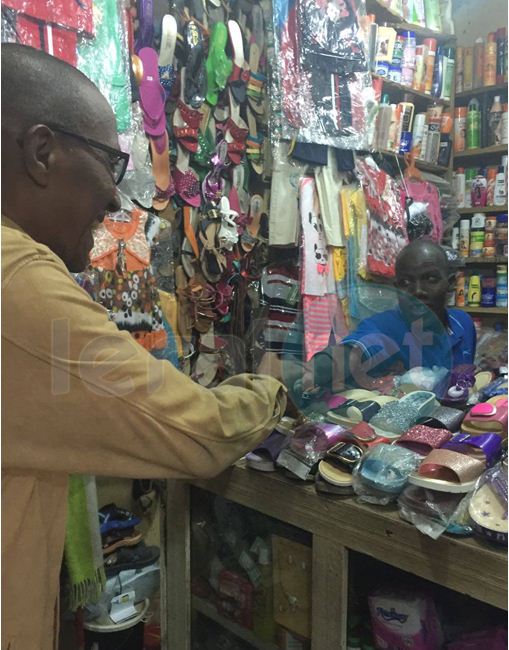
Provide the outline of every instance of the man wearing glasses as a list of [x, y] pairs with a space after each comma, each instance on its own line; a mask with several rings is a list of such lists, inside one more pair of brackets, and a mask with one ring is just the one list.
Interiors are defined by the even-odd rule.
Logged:
[[84, 270], [93, 242], [92, 228], [109, 212], [118, 211], [120, 204], [116, 186], [125, 172], [128, 156], [119, 150], [113, 113], [105, 99], [86, 77], [67, 64], [40, 51], [15, 44], [3, 44], [2, 49], [2, 416], [2, 506], [3, 510], [2, 545], [3, 576], [2, 649], [47, 650], [55, 647], [55, 618], [65, 529], [68, 475], [74, 473], [151, 478], [209, 477], [218, 473], [266, 437], [284, 411], [286, 400], [281, 383], [269, 377], [238, 375], [211, 391], [197, 385], [167, 362], [154, 359], [125, 332], [118, 331], [103, 308], [93, 302], [68, 273]]

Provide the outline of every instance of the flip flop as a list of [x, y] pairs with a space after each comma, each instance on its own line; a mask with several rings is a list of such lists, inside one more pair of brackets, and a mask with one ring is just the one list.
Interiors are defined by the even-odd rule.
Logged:
[[228, 81], [231, 90], [236, 101], [240, 104], [246, 102], [247, 84], [249, 77], [249, 71], [246, 66], [241, 28], [237, 22], [233, 20], [228, 20], [228, 30], [230, 46], [233, 54], [233, 69]]
[[166, 98], [170, 98], [176, 79], [176, 71], [174, 63], [174, 55], [177, 37], [177, 23], [174, 16], [168, 14], [163, 17], [162, 24], [162, 31], [158, 62], [159, 76], [160, 81], [166, 93]]
[[207, 91], [206, 98], [208, 103], [212, 106], [216, 106], [218, 99], [219, 92], [224, 89], [233, 69], [233, 63], [227, 58], [225, 50], [228, 39], [228, 31], [226, 25], [221, 22], [217, 22], [213, 27], [209, 43], [209, 50], [207, 59], [205, 65], [207, 76]]
[[260, 176], [263, 172], [263, 162], [262, 155], [263, 137], [258, 134], [256, 120], [249, 106], [247, 109], [247, 120], [249, 132], [246, 142], [246, 155], [254, 171]]
[[119, 548], [127, 546], [135, 546], [141, 541], [143, 536], [142, 533], [133, 528], [121, 531], [113, 531], [103, 537], [102, 547], [103, 555], [108, 555]]
[[267, 80], [266, 76], [259, 72], [260, 50], [257, 44], [253, 43], [250, 47], [249, 62], [249, 75], [246, 92], [250, 108], [259, 116], [265, 114], [264, 89]]
[[193, 108], [197, 109], [201, 107], [205, 99], [207, 81], [204, 63], [204, 44], [203, 33], [196, 20], [190, 20], [185, 27], [184, 34], [186, 67], [188, 76], [184, 91], [185, 102]]
[[434, 449], [423, 461], [418, 471], [409, 476], [409, 482], [414, 485], [428, 489], [456, 493], [467, 493], [474, 489], [478, 478], [487, 467], [483, 461], [458, 452], [445, 449]]
[[160, 556], [160, 549], [156, 546], [145, 546], [142, 542], [135, 547], [126, 547], [120, 548], [109, 555], [104, 561], [105, 572], [107, 577], [117, 576], [120, 571], [141, 569], [157, 562]]
[[241, 235], [240, 244], [243, 251], [247, 253], [252, 251], [258, 242], [258, 235], [262, 213], [263, 203], [263, 199], [260, 194], [255, 194], [251, 197], [250, 206], [250, 214], [248, 223], [246, 229]]
[[139, 24], [135, 41], [135, 52], [139, 53], [142, 48], [152, 48], [154, 37], [154, 13], [153, 0], [141, 0], [137, 3], [138, 7], [138, 18]]
[[166, 129], [166, 122], [165, 105], [166, 97], [165, 92], [159, 80], [158, 61], [158, 56], [156, 51], [151, 48], [145, 47], [140, 50], [138, 54], [143, 66], [143, 78], [139, 87], [140, 99], [140, 103], [143, 113], [144, 128], [146, 133], [151, 136], [157, 137], [163, 135]]

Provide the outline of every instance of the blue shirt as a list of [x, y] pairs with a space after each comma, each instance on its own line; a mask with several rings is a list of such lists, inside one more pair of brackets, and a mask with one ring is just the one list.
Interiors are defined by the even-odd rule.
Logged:
[[369, 360], [373, 365], [367, 372], [372, 377], [384, 375], [395, 367], [401, 372], [420, 366], [430, 368], [434, 365], [450, 369], [462, 364], [473, 364], [476, 346], [476, 331], [472, 320], [468, 313], [455, 309], [447, 309], [447, 327], [433, 315], [425, 321], [421, 318], [409, 322], [400, 309], [392, 309], [363, 320], [355, 331], [345, 337], [341, 343], [358, 346], [363, 351], [362, 360]]

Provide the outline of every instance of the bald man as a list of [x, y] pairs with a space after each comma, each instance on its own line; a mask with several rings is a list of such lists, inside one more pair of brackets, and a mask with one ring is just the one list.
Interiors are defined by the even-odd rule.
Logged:
[[84, 270], [93, 242], [93, 228], [106, 214], [121, 208], [116, 187], [125, 170], [128, 157], [119, 150], [114, 116], [104, 97], [84, 75], [65, 63], [42, 52], [16, 44], [2, 45], [2, 417], [2, 650], [53, 650], [56, 646], [59, 578], [65, 537], [68, 475], [74, 473], [143, 478], [212, 477], [250, 450], [272, 430], [285, 408], [286, 398], [281, 384], [273, 378], [248, 375], [236, 376], [213, 390], [202, 388], [165, 361], [156, 360], [125, 332], [119, 332], [104, 309], [93, 302], [68, 273]]
[[442, 247], [431, 241], [419, 239], [406, 246], [400, 253], [396, 261], [395, 286], [398, 291], [398, 307], [362, 320], [357, 329], [345, 337], [339, 345], [315, 356], [314, 379], [318, 385], [336, 385], [340, 387], [346, 383], [369, 387], [373, 378], [392, 373], [402, 373], [412, 368], [440, 366], [449, 369], [474, 362], [476, 343], [475, 329], [470, 315], [464, 311], [446, 308], [447, 293], [454, 286], [455, 274], [449, 267], [448, 259]]

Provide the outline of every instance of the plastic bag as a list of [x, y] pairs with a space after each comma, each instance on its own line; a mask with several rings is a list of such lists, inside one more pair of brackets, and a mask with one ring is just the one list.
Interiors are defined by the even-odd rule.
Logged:
[[508, 356], [508, 348], [507, 331], [489, 329], [483, 332], [477, 343], [475, 363], [476, 367], [481, 370], [497, 370], [503, 366], [507, 366]]
[[353, 471], [353, 487], [359, 501], [383, 505], [395, 501], [407, 483], [408, 476], [415, 471], [422, 460], [422, 456], [405, 448], [395, 445], [380, 443], [372, 448], [366, 453], [357, 467]]
[[143, 127], [143, 117], [141, 109], [138, 103], [133, 103], [132, 108], [132, 124], [130, 129], [118, 137], [122, 150], [131, 154], [128, 167], [119, 188], [132, 199], [136, 200], [139, 204], [148, 209], [152, 208], [152, 200], [155, 193], [155, 185], [149, 151], [149, 143]]
[[359, 20], [365, 13], [365, 5], [361, 1], [357, 9], [347, 0], [335, 0], [323, 3], [316, 0], [301, 0], [293, 5], [283, 0], [274, 0], [273, 8], [275, 47], [274, 83], [279, 87], [279, 93], [275, 93], [274, 111], [280, 111], [279, 135], [285, 138], [296, 137], [299, 141], [332, 145], [344, 149], [358, 149], [367, 148], [368, 119], [374, 119], [375, 97], [364, 53], [365, 36], [360, 29]]
[[396, 388], [409, 392], [411, 390], [422, 390], [431, 391], [446, 378], [448, 371], [445, 367], [433, 366], [432, 368], [420, 367], [413, 368], [401, 375], [394, 378], [394, 384]]
[[395, 272], [395, 261], [398, 254], [408, 242], [405, 213], [404, 209], [400, 202], [399, 193], [396, 183], [386, 172], [379, 169], [373, 159], [369, 156], [364, 159], [356, 158], [356, 169], [365, 193], [366, 201], [369, 210], [368, 227], [368, 248], [367, 265], [368, 271], [387, 277], [393, 277]]
[[508, 477], [507, 458], [495, 465], [481, 476], [469, 503], [469, 513], [473, 526], [475, 534], [483, 539], [500, 545], [507, 546], [508, 536]]
[[94, 82], [110, 104], [115, 114], [118, 132], [122, 133], [129, 129], [131, 122], [131, 107], [130, 64], [124, 6], [122, 0], [93, 0], [93, 12], [95, 20], [95, 38], [87, 40], [83, 39], [78, 47], [77, 67], [90, 79]]

